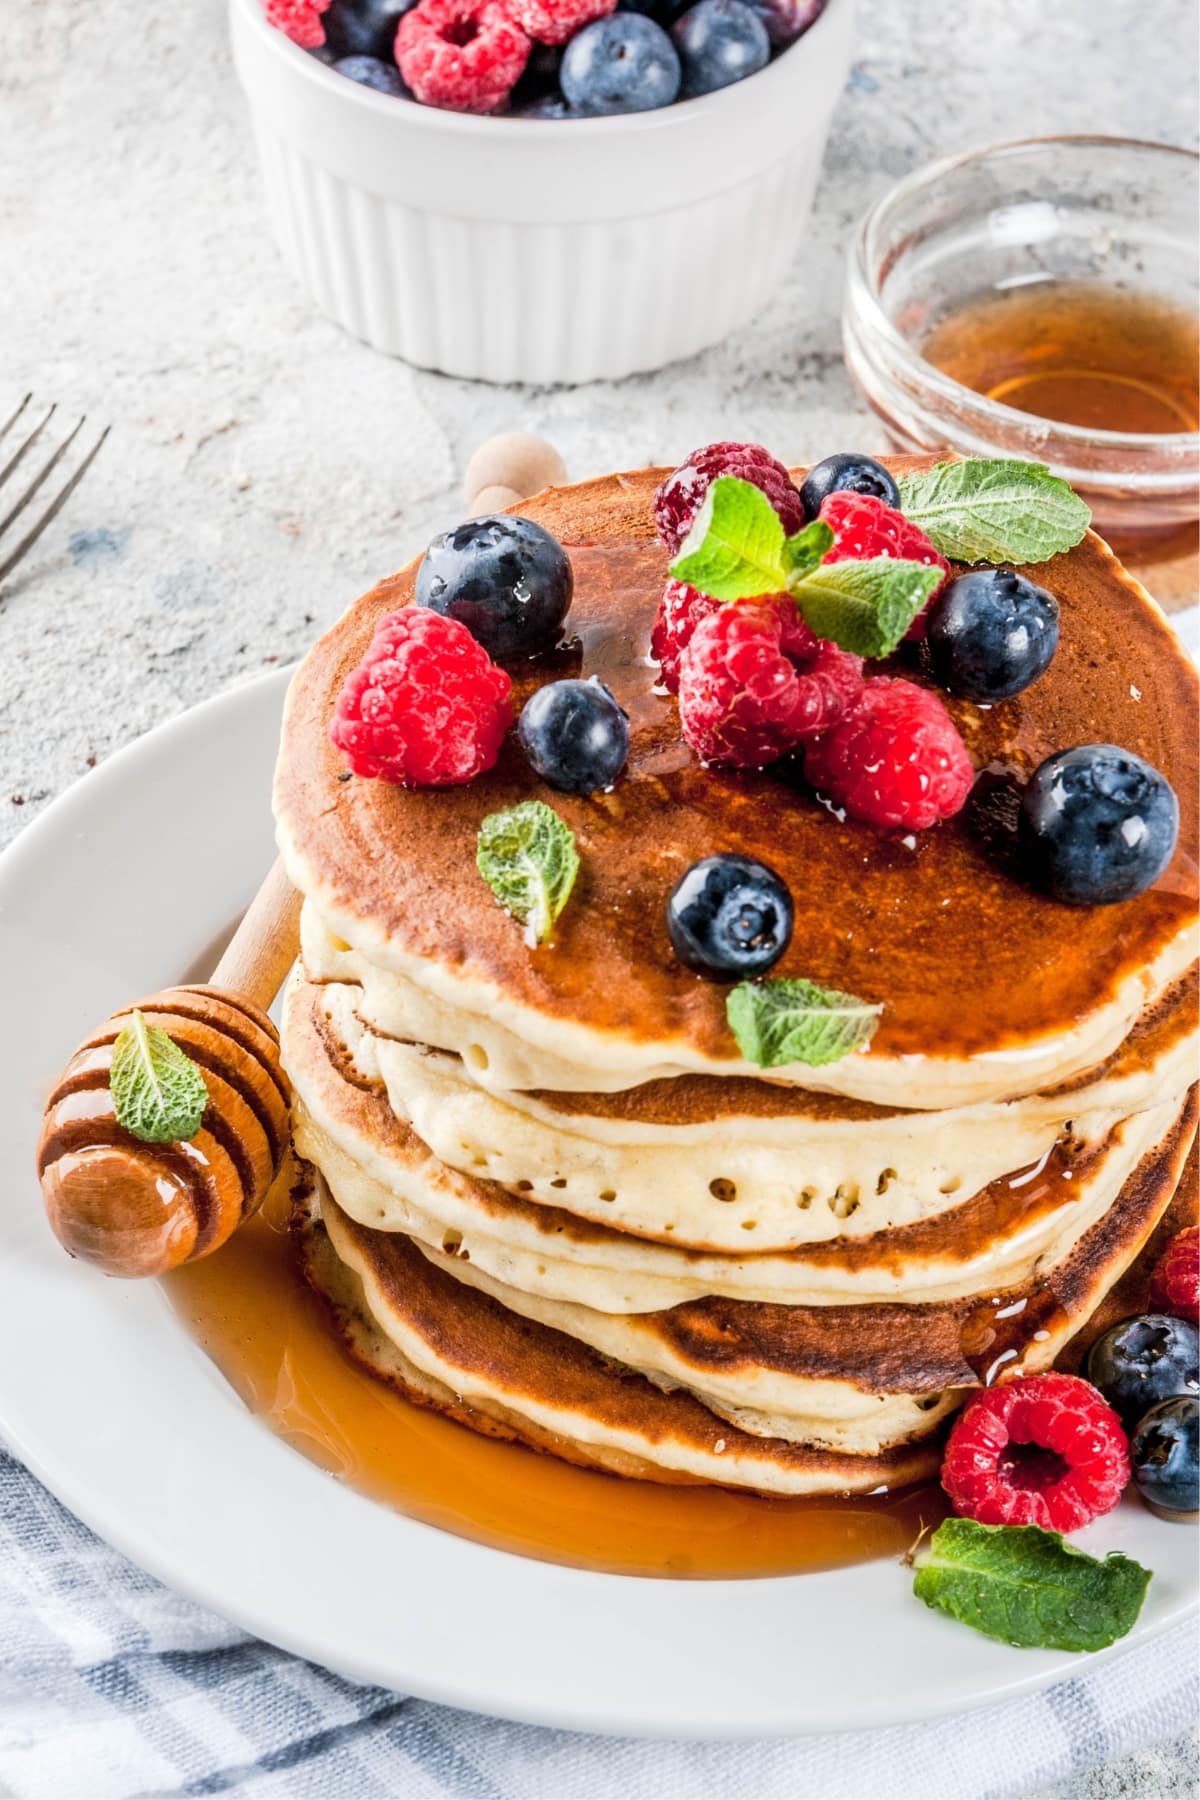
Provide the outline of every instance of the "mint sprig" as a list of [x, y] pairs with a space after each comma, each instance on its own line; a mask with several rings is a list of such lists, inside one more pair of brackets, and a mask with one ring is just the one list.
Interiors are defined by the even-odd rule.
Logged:
[[1152, 1572], [1117, 1552], [1100, 1561], [1064, 1542], [1061, 1534], [1032, 1526], [991, 1526], [953, 1517], [941, 1524], [923, 1549], [914, 1557], [916, 1597], [984, 1634], [1014, 1646], [1090, 1652], [1106, 1647], [1129, 1632], [1138, 1617]]
[[856, 654], [882, 658], [897, 646], [943, 576], [940, 569], [888, 557], [825, 564], [822, 560], [834, 543], [834, 534], [824, 520], [816, 520], [788, 539], [776, 511], [759, 488], [737, 477], [720, 476], [712, 484], [670, 570], [672, 576], [721, 601], [732, 602], [768, 594], [789, 593], [813, 632]]
[[942, 556], [966, 563], [1039, 563], [1074, 546], [1082, 539], [1090, 522], [1090, 509], [1065, 481], [1052, 475], [1044, 464], [1000, 459], [978, 459], [940, 463], [934, 469], [898, 476], [902, 512], [925, 532]]
[[117, 1122], [141, 1141], [152, 1143], [187, 1141], [197, 1135], [209, 1097], [200, 1069], [163, 1029], [148, 1026], [141, 1011], [134, 1010], [113, 1043], [109, 1081]]
[[767, 1069], [797, 1063], [812, 1067], [833, 1063], [871, 1042], [883, 1008], [836, 989], [826, 989], [806, 979], [773, 978], [756, 983], [742, 982], [727, 995], [726, 1007], [728, 1023], [745, 1059]]
[[736, 477], [720, 476], [712, 482], [671, 567], [672, 576], [717, 599], [727, 602], [784, 591], [788, 579], [784, 528], [777, 513], [758, 486]]
[[580, 865], [573, 834], [551, 807], [535, 799], [485, 818], [478, 834], [476, 866], [502, 907], [525, 926], [530, 946], [545, 942], [570, 896]]
[[895, 649], [944, 577], [943, 568], [895, 558], [883, 557], [859, 561], [849, 560], [822, 565], [791, 589], [807, 624], [819, 638], [829, 639], [853, 654], [871, 658], [885, 657]]

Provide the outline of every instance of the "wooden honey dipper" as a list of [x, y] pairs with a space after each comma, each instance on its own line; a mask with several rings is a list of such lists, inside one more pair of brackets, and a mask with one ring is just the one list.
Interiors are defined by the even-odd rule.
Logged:
[[[171, 987], [116, 1012], [80, 1044], [49, 1095], [36, 1161], [50, 1225], [67, 1251], [119, 1277], [157, 1276], [217, 1249], [260, 1205], [287, 1161], [290, 1145], [290, 1090], [280, 1057], [279, 1034], [266, 1013], [298, 952], [300, 898], [277, 860], [244, 916], [207, 984]], [[135, 1012], [169, 1037], [199, 1068], [208, 1095], [199, 1130], [187, 1141], [156, 1143], [137, 1138], [119, 1122], [110, 1085], [113, 1045]], [[501, 510], [566, 477], [562, 459], [551, 445], [526, 433], [506, 433], [483, 444], [470, 459], [464, 486], [472, 516]]]

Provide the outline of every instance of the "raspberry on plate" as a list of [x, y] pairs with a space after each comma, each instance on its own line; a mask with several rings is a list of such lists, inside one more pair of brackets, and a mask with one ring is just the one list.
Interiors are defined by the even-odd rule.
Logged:
[[1152, 1274], [1149, 1297], [1151, 1309], [1200, 1322], [1200, 1227], [1193, 1226], [1180, 1231], [1169, 1241]]
[[585, 25], [614, 11], [617, 0], [505, 0], [506, 10], [529, 37], [541, 44], [562, 45]]
[[813, 787], [855, 819], [884, 827], [922, 830], [962, 810], [974, 780], [974, 769], [962, 739], [938, 695], [907, 681], [881, 677], [868, 680], [836, 725], [813, 739], [805, 749], [805, 776]]
[[942, 1484], [958, 1514], [990, 1525], [1032, 1525], [1065, 1533], [1078, 1529], [1115, 1507], [1130, 1478], [1129, 1443], [1117, 1415], [1090, 1383], [1077, 1377], [1053, 1371], [1017, 1378], [971, 1397], [949, 1433], [942, 1469]]
[[395, 40], [395, 58], [403, 78], [419, 101], [443, 110], [487, 114], [502, 108], [528, 61], [532, 43], [526, 32], [514, 21], [502, 0], [422, 0], [402, 17]]
[[300, 47], [308, 50], [320, 48], [325, 42], [325, 32], [321, 16], [326, 10], [331, 0], [264, 0], [264, 11], [267, 22], [281, 31]]
[[679, 688], [680, 717], [684, 737], [703, 762], [743, 768], [763, 767], [794, 750], [811, 733], [831, 726], [861, 685], [861, 660], [814, 638], [790, 598], [779, 596], [724, 606], [697, 624], [680, 661]]
[[[834, 532], [835, 542], [824, 558], [826, 563], [889, 556], [940, 568], [947, 580], [950, 576], [950, 565], [936, 550], [924, 532], [901, 513], [873, 495], [841, 490], [830, 493], [820, 505], [819, 516]], [[927, 608], [942, 590], [943, 580], [906, 633], [909, 639], [924, 638]]]
[[381, 619], [363, 661], [348, 677], [340, 693], [330, 729], [331, 742], [346, 755], [354, 774], [411, 787], [462, 785], [494, 765], [512, 717], [510, 676], [497, 667], [463, 624], [413, 605]]
[[779, 515], [788, 536], [796, 532], [804, 524], [804, 511], [800, 496], [786, 468], [760, 445], [723, 441], [699, 448], [659, 486], [654, 499], [654, 514], [659, 537], [673, 557], [677, 553], [714, 478], [727, 474], [750, 482], [762, 489]]

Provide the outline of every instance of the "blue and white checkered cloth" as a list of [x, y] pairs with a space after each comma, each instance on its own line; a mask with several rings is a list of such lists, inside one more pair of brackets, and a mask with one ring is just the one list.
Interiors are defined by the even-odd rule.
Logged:
[[[533, 1800], [994, 1800], [1016, 1794], [1066, 1797], [1080, 1771], [1185, 1733], [1198, 1713], [1194, 1630], [1185, 1624], [1135, 1654], [1095, 1667], [1081, 1659], [1077, 1676], [1047, 1691], [956, 1719], [856, 1734], [736, 1744], [652, 1743], [578, 1735], [480, 1718], [349, 1682], [251, 1638], [171, 1592], [98, 1540], [0, 1449], [0, 1797], [4, 1800], [144, 1800], [230, 1794], [241, 1800]], [[1193, 1790], [1150, 1752], [1139, 1791], [1148, 1797]]]

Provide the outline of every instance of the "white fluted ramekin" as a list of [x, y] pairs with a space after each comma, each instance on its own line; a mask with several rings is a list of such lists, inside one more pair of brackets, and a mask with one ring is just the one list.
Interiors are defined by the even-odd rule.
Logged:
[[707, 96], [652, 112], [565, 122], [462, 116], [379, 95], [331, 71], [265, 23], [260, 0], [230, 0], [234, 56], [251, 109], [273, 229], [288, 262], [322, 311], [375, 348], [449, 374], [498, 382], [572, 383], [648, 370], [694, 353], [747, 322], [779, 282], [803, 238], [831, 114], [848, 72], [854, 0], [834, 0], [801, 39], [759, 74]]

